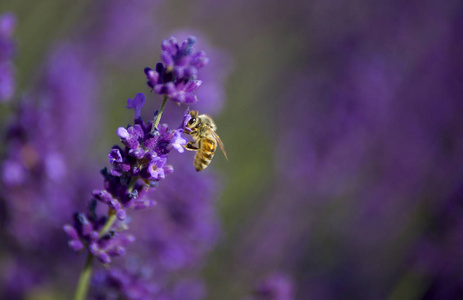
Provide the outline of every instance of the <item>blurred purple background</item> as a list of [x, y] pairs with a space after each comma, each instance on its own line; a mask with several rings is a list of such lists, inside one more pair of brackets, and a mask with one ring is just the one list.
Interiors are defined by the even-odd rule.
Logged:
[[[139, 92], [147, 94], [146, 120], [161, 103], [146, 87], [143, 67], [153, 67], [159, 56], [161, 40], [174, 35], [183, 40], [190, 33], [198, 38], [197, 50], [204, 49], [211, 61], [202, 74], [203, 85], [198, 91], [199, 103], [195, 108], [214, 117], [228, 154], [229, 162], [218, 152], [209, 168], [198, 174], [192, 171], [193, 152], [173, 157], [176, 171], [155, 196], [159, 206], [141, 213], [131, 212], [130, 232], [138, 238], [116, 264], [127, 271], [126, 281], [147, 299], [380, 299], [459, 299], [463, 298], [463, 160], [463, 38], [463, 1], [274, 1], [86, 1], [70, 4], [52, 0], [29, 3], [24, 0], [5, 0], [0, 5], [0, 13], [11, 12], [17, 16], [13, 34], [0, 39], [0, 63], [8, 62], [8, 69], [0, 75], [14, 83], [14, 96], [0, 104], [1, 130], [0, 296], [16, 299], [60, 299], [72, 290], [85, 260], [67, 248], [67, 238], [60, 227], [71, 220], [72, 211], [85, 208], [92, 189], [101, 187], [100, 169], [107, 164], [107, 152], [118, 140], [114, 130], [131, 122], [132, 113], [124, 108], [127, 99]], [[95, 275], [93, 298], [110, 299], [117, 291], [108, 283], [122, 275], [102, 273]], [[163, 121], [175, 127], [185, 108], [168, 103]], [[149, 271], [137, 266], [145, 263]]]

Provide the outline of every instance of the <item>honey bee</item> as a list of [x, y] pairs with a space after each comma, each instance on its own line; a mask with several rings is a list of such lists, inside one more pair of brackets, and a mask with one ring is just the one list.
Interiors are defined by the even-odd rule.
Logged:
[[185, 149], [192, 151], [197, 151], [194, 161], [194, 164], [196, 171], [200, 171], [206, 168], [211, 162], [218, 144], [226, 159], [228, 160], [222, 141], [216, 132], [217, 127], [211, 117], [205, 114], [198, 115], [198, 111], [189, 111], [191, 118], [186, 125], [187, 130], [184, 131], [193, 137], [194, 141], [186, 144]]

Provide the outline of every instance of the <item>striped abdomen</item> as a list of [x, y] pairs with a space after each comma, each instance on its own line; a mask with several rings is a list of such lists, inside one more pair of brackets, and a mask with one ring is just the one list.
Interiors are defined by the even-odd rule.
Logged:
[[214, 155], [215, 151], [217, 147], [217, 142], [214, 138], [210, 137], [208, 137], [201, 139], [198, 144], [199, 148], [197, 152], [195, 157], [194, 164], [196, 171], [200, 171], [206, 168], [210, 163]]

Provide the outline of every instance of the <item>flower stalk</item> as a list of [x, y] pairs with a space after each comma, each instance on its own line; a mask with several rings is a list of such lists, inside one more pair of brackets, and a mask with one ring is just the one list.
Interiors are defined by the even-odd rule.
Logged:
[[156, 131], [160, 121], [161, 117], [166, 105], [168, 98], [168, 97], [166, 94], [163, 99], [163, 101], [159, 110], [156, 114], [156, 116], [153, 122], [153, 124], [152, 133], [154, 133]]
[[87, 260], [84, 269], [80, 275], [79, 279], [74, 298], [74, 300], [82, 300], [86, 299], [87, 291], [88, 293], [89, 282], [92, 272], [92, 265], [93, 257], [94, 257], [92, 253], [88, 253]]
[[[153, 120], [145, 123], [141, 117], [141, 110], [145, 103], [145, 94], [139, 93], [132, 99], [128, 99], [126, 107], [134, 110], [134, 123], [125, 127], [119, 127], [116, 132], [123, 146], [114, 145], [108, 155], [111, 168], [104, 168], [101, 172], [104, 179], [104, 189], [97, 189], [92, 191], [93, 198], [89, 203], [86, 213], [74, 212], [74, 225], [66, 224], [63, 228], [70, 238], [68, 243], [71, 248], [78, 252], [84, 249], [88, 250], [87, 260], [78, 282], [74, 299], [81, 300], [86, 298], [89, 287], [89, 282], [92, 272], [92, 263], [95, 257], [105, 265], [111, 264], [112, 258], [125, 255], [127, 246], [134, 241], [135, 237], [124, 232], [128, 226], [114, 228], [116, 220], [123, 221], [127, 218], [126, 208], [143, 209], [154, 205], [155, 201], [145, 196], [148, 191], [157, 187], [159, 181], [164, 180], [167, 175], [173, 172], [173, 167], [167, 164], [168, 154], [174, 149], [183, 154], [187, 141], [182, 136], [186, 122], [189, 118], [188, 111], [184, 114], [180, 127], [169, 131], [167, 124], [159, 124], [168, 99], [178, 103], [188, 104], [197, 101], [196, 96], [192, 93], [201, 83], [196, 77], [197, 70], [208, 62], [203, 52], [194, 52], [192, 46], [196, 40], [191, 37], [179, 46], [175, 39], [164, 41], [162, 58], [165, 65], [158, 63], [156, 71], [150, 69], [144, 72], [149, 80], [148, 84], [156, 93], [164, 95], [162, 103]], [[101, 215], [97, 211], [98, 202], [109, 206], [107, 215]], [[169, 60], [168, 55], [173, 56]]]

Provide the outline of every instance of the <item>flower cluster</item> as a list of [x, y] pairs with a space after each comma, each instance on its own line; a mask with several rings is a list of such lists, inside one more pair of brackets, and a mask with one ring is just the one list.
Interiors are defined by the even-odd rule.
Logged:
[[15, 51], [15, 44], [12, 39], [12, 35], [15, 28], [16, 22], [15, 16], [11, 13], [5, 13], [0, 16], [0, 102], [9, 101], [13, 97], [15, 83], [14, 78], [14, 68], [12, 63], [12, 59], [14, 55]]
[[[114, 230], [110, 231], [102, 229], [109, 220], [104, 216], [99, 218], [95, 212], [96, 200], [109, 206], [109, 214], [114, 215], [121, 221], [126, 219], [126, 208], [142, 209], [153, 206], [155, 202], [151, 199], [143, 196], [167, 175], [173, 172], [173, 167], [167, 164], [167, 157], [171, 150], [176, 148], [180, 153], [184, 151], [183, 147], [187, 142], [181, 135], [183, 131], [182, 127], [175, 130], [168, 130], [167, 125], [163, 124], [159, 130], [153, 130], [153, 121], [144, 122], [140, 115], [141, 110], [145, 102], [145, 96], [139, 92], [133, 99], [128, 99], [127, 107], [134, 109], [135, 117], [134, 125], [118, 128], [117, 133], [124, 147], [117, 145], [113, 146], [108, 155], [112, 167], [110, 171], [106, 168], [101, 171], [104, 178], [104, 190], [93, 190], [94, 204], [90, 206], [87, 216], [81, 213], [76, 213], [74, 217], [74, 226], [65, 225], [65, 231], [71, 239], [68, 245], [78, 252], [85, 247], [103, 263], [109, 263], [112, 256], [119, 256], [125, 253], [124, 247], [135, 239], [130, 236], [116, 235]], [[190, 117], [186, 112], [183, 119]]]
[[68, 225], [63, 226], [65, 231], [71, 239], [68, 243], [70, 247], [76, 251], [80, 251], [85, 247], [84, 242], [87, 246], [89, 251], [102, 262], [107, 264], [111, 262], [111, 257], [120, 256], [125, 254], [125, 247], [135, 240], [132, 235], [124, 234], [118, 234], [116, 230], [112, 230], [100, 236], [100, 233], [107, 221], [107, 216], [98, 216], [96, 213], [96, 208], [97, 204], [95, 200], [90, 202], [87, 214], [80, 213], [76, 212], [74, 215], [74, 226]]
[[196, 42], [195, 38], [190, 36], [187, 40], [180, 44], [172, 37], [168, 40], [164, 40], [162, 44], [161, 62], [157, 64], [155, 70], [148, 68], [144, 68], [148, 86], [158, 94], [163, 94], [168, 96], [170, 100], [179, 103], [190, 104], [198, 102], [197, 97], [192, 93], [202, 84], [202, 80], [197, 80], [197, 71], [208, 63], [208, 59], [204, 51], [195, 52], [193, 47]]
[[[141, 111], [146, 101], [145, 96], [140, 92], [132, 99], [128, 99], [126, 107], [134, 110], [134, 123], [124, 127], [119, 127], [116, 132], [122, 144], [113, 146], [108, 155], [111, 168], [104, 168], [101, 172], [104, 178], [104, 188], [91, 191], [93, 196], [86, 213], [74, 213], [74, 225], [66, 224], [64, 230], [70, 239], [68, 245], [77, 252], [86, 249], [90, 258], [95, 257], [104, 264], [109, 264], [113, 257], [125, 255], [126, 246], [134, 241], [135, 237], [125, 232], [130, 221], [132, 227], [140, 223], [138, 219], [127, 219], [126, 208], [142, 209], [153, 206], [156, 202], [148, 196], [148, 192], [157, 189], [159, 181], [164, 180], [168, 174], [173, 173], [173, 167], [167, 164], [169, 153], [174, 149], [183, 154], [187, 140], [181, 136], [190, 117], [188, 109], [183, 115], [183, 119], [178, 129], [170, 130], [166, 124], [158, 125], [167, 101], [172, 96], [166, 95], [159, 111], [155, 112], [153, 121], [144, 122], [141, 116]], [[157, 219], [154, 215], [149, 219], [161, 222], [155, 224], [161, 229], [164, 223], [173, 229], [177, 222], [181, 228], [187, 221], [190, 228], [184, 235], [180, 227], [177, 235], [169, 238], [174, 240], [169, 242], [162, 239], [166, 234], [155, 235], [158, 245], [162, 244], [172, 247], [158, 253], [174, 254], [172, 258], [159, 255], [156, 259], [156, 278], [145, 277], [138, 270], [119, 268], [115, 265], [100, 277], [100, 289], [93, 292], [97, 299], [101, 293], [117, 293], [129, 299], [143, 299], [150, 295], [166, 295], [176, 291], [169, 282], [175, 275], [170, 271], [196, 265], [191, 261], [194, 257], [199, 259], [216, 239], [217, 230], [215, 226], [205, 229], [196, 219], [189, 216], [190, 210], [196, 214], [208, 224], [213, 224], [214, 218], [208, 215], [210, 205], [193, 210], [188, 206], [178, 210], [175, 205], [176, 199], [171, 198], [172, 202], [161, 204], [161, 219]], [[194, 41], [191, 37], [181, 48], [181, 54], [174, 54], [172, 64], [168, 63], [165, 57], [166, 69], [173, 70], [174, 65], [184, 65], [184, 71], [179, 66], [175, 74], [183, 76], [188, 73], [188, 80], [196, 81], [196, 69], [187, 67], [184, 60], [190, 60], [190, 65], [200, 66], [193, 56], [189, 57]], [[105, 203], [108, 207], [108, 215], [101, 215], [97, 210], [97, 203]], [[196, 60], [207, 61], [202, 51]], [[203, 288], [196, 289], [199, 299], [203, 293]], [[163, 43], [163, 55], [170, 49]], [[86, 284], [78, 283], [78, 292]], [[178, 190], [179, 184], [173, 181], [173, 186]], [[155, 259], [145, 260], [147, 266]], [[138, 234], [137, 237], [145, 238], [144, 234]], [[91, 264], [87, 264], [85, 268], [89, 270]], [[196, 197], [190, 197], [196, 203]], [[162, 212], [166, 209], [167, 215]], [[171, 215], [173, 210], [176, 215]]]

